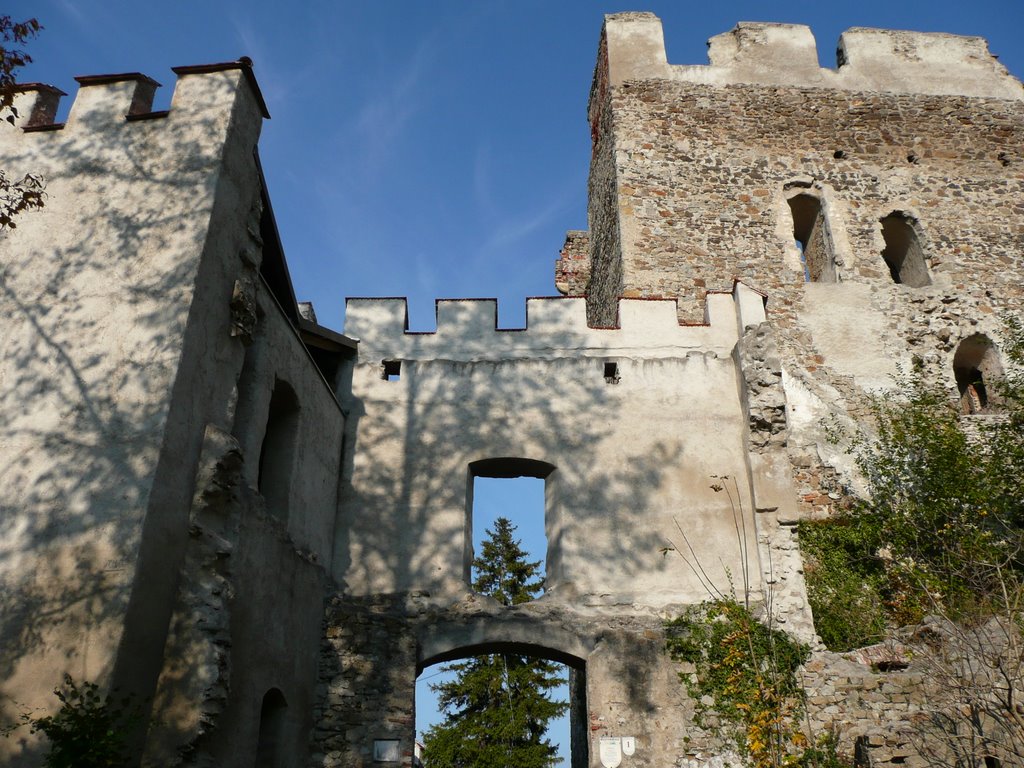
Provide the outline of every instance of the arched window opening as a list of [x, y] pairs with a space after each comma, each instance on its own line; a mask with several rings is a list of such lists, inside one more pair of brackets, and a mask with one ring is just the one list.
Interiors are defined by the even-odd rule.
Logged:
[[286, 382], [278, 380], [273, 391], [268, 411], [267, 424], [259, 458], [258, 488], [266, 503], [267, 510], [273, 515], [287, 521], [291, 477], [299, 422], [299, 403], [294, 391]]
[[800, 251], [804, 270], [804, 279], [808, 282], [837, 282], [837, 278], [831, 233], [829, 229], [820, 198], [809, 194], [798, 194], [788, 199], [794, 225], [793, 234], [796, 244]]
[[[521, 761], [535, 763], [538, 752], [546, 752], [555, 758], [553, 764], [576, 768], [587, 768], [589, 764], [589, 725], [586, 702], [586, 675], [584, 666], [570, 666], [547, 657], [540, 649], [511, 646], [472, 649], [475, 655], [461, 655], [455, 661], [427, 666], [416, 680], [416, 741], [420, 744], [425, 765], [430, 765], [431, 750], [442, 751], [447, 758], [449, 749], [463, 750], [451, 759], [452, 764], [473, 764], [478, 752], [494, 755], [489, 749], [507, 750], [508, 765], [517, 765], [517, 750], [523, 750], [534, 758]], [[491, 734], [504, 734], [508, 740], [495, 744], [486, 743]], [[460, 729], [483, 735], [478, 740], [461, 738]]]
[[998, 405], [998, 394], [993, 387], [994, 383], [1003, 377], [1003, 370], [995, 345], [984, 334], [975, 334], [962, 340], [958, 346], [953, 359], [954, 374], [960, 399], [961, 412], [965, 414], [983, 413]]
[[284, 696], [278, 688], [272, 688], [264, 695], [261, 708], [257, 752], [255, 764], [256, 768], [278, 768], [284, 765], [284, 751], [283, 736], [287, 704]]
[[885, 245], [882, 255], [894, 282], [912, 287], [928, 286], [931, 282], [924, 254], [913, 218], [901, 211], [895, 211], [881, 219], [882, 232]]
[[[485, 561], [492, 572], [501, 565], [493, 562], [496, 551], [506, 557], [518, 550], [530, 567], [528, 583], [540, 585], [533, 592], [531, 599], [543, 594], [552, 562], [547, 532], [549, 527], [547, 498], [550, 492], [548, 479], [555, 467], [544, 462], [518, 458], [498, 458], [474, 462], [470, 465], [465, 537], [464, 578], [475, 589], [483, 578], [483, 584], [477, 591], [487, 591], [493, 574], [484, 573], [479, 566]], [[485, 549], [486, 542], [491, 542], [491, 549]]]

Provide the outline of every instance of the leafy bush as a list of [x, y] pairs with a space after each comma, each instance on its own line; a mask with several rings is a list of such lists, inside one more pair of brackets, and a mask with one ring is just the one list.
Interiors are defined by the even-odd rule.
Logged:
[[31, 733], [42, 733], [50, 740], [50, 749], [43, 764], [48, 768], [120, 768], [131, 763], [127, 738], [133, 729], [142, 722], [141, 706], [134, 703], [131, 697], [116, 697], [112, 694], [102, 694], [97, 684], [91, 682], [77, 683], [65, 673], [63, 686], [55, 689], [54, 693], [61, 705], [56, 714], [37, 718], [25, 712], [21, 717], [21, 726], [28, 726]]
[[882, 560], [876, 554], [881, 547], [881, 531], [872, 518], [846, 516], [822, 521], [803, 521], [799, 527], [799, 538], [804, 557], [808, 597], [815, 619], [815, 628], [828, 649], [839, 651], [852, 649], [880, 641], [885, 634], [886, 614], [883, 595], [887, 582]]
[[[1024, 379], [1018, 369], [994, 385], [1003, 409], [997, 416], [965, 421], [946, 391], [916, 368], [898, 382], [904, 398], [878, 397], [869, 404], [875, 431], [854, 434], [852, 452], [868, 487], [867, 498], [856, 501], [851, 511], [826, 521], [801, 523], [800, 536], [806, 559], [808, 591], [819, 635], [831, 650], [845, 650], [878, 640], [886, 627], [919, 622], [926, 614], [939, 614], [954, 621], [974, 623], [998, 612], [1008, 587], [1014, 589], [1024, 581], [1024, 497], [1019, 490], [1024, 472]], [[1010, 318], [1003, 351], [1009, 362], [1024, 366], [1024, 327]]]
[[758, 621], [747, 607], [730, 598], [709, 601], [689, 609], [682, 616], [666, 623], [668, 652], [674, 660], [694, 665], [694, 673], [681, 672], [680, 677], [695, 704], [695, 721], [703, 727], [709, 725], [709, 716], [717, 716], [728, 723], [737, 748], [757, 768], [800, 765], [810, 745], [799, 727], [805, 697], [797, 676], [798, 667], [809, 657], [809, 649], [782, 632], [771, 628]]

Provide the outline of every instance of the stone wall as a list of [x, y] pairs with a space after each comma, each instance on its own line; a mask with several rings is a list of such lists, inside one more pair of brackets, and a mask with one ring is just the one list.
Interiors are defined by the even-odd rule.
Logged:
[[[855, 29], [844, 36], [849, 63], [836, 73], [818, 68], [809, 31], [799, 26], [746, 24], [712, 42], [712, 66], [676, 66], [665, 63], [660, 23], [646, 13], [608, 16], [595, 76], [590, 110], [594, 144], [591, 184], [592, 274], [588, 316], [606, 321], [611, 311], [609, 281], [620, 286], [618, 296], [678, 297], [682, 321], [699, 321], [702, 296], [740, 278], [765, 294], [786, 382], [788, 446], [818, 465], [836, 466], [848, 484], [854, 482], [848, 460], [824, 439], [818, 426], [822, 418], [858, 419], [863, 413], [863, 392], [893, 387], [893, 373], [920, 357], [929, 373], [954, 390], [952, 359], [959, 342], [977, 333], [999, 342], [1002, 312], [1018, 308], [1023, 291], [1019, 276], [1024, 238], [1024, 166], [1024, 103], [1021, 86], [988, 55], [979, 39]], [[818, 200], [834, 259], [834, 282], [806, 282], [789, 201], [800, 194]], [[927, 286], [895, 285], [884, 260], [882, 219], [897, 211], [914, 227], [927, 267]], [[827, 250], [817, 242], [808, 242], [809, 250]]]
[[590, 273], [590, 254], [589, 231], [569, 231], [555, 267], [555, 286], [560, 294], [570, 296], [584, 296]]
[[[301, 760], [308, 746], [326, 573], [332, 553], [344, 416], [300, 335], [294, 299], [271, 281], [285, 269], [273, 233], [255, 147], [266, 108], [247, 61], [176, 69], [179, 78], [169, 112], [149, 112], [156, 82], [139, 74], [84, 77], [66, 124], [53, 124], [57, 91], [28, 86], [17, 95], [23, 130], [2, 132], [5, 170], [40, 172], [47, 180], [46, 205], [3, 234], [3, 306], [6, 333], [0, 368], [0, 470], [6, 482], [0, 551], [0, 715], [5, 726], [23, 713], [51, 711], [63, 674], [135, 697], [150, 710], [132, 746], [144, 766], [253, 764], [260, 744], [266, 694], [281, 695], [276, 744]], [[24, 729], [0, 743], [0, 763], [39, 766], [42, 745]], [[273, 395], [284, 381], [295, 398], [294, 418], [272, 435]], [[280, 479], [271, 505], [267, 477]]]
[[[252, 154], [260, 129], [262, 102], [239, 63], [179, 75], [170, 113], [148, 113], [155, 83], [139, 75], [84, 78], [65, 125], [50, 123], [57, 94], [47, 89], [22, 91], [18, 100], [27, 129], [2, 132], [4, 169], [12, 173], [37, 172], [47, 179], [46, 207], [23, 217], [2, 239], [4, 340], [0, 369], [0, 467], [5, 485], [0, 543], [0, 715], [6, 724], [24, 709], [47, 710], [65, 671], [77, 679], [116, 684], [147, 699], [156, 684], [179, 571], [184, 561], [192, 490], [206, 423], [220, 421], [234, 381], [219, 376], [220, 368], [242, 363], [243, 348], [227, 332], [228, 300], [218, 301], [219, 273], [231, 270], [235, 251], [246, 243], [245, 220], [258, 186]], [[31, 747], [8, 738], [0, 741], [0, 761], [34, 760]], [[219, 357], [216, 364], [198, 358], [207, 352]]]
[[[494, 476], [482, 463], [520, 459], [541, 463], [543, 468], [499, 467], [497, 476], [536, 474], [546, 481], [547, 589], [567, 603], [655, 605], [703, 600], [707, 591], [681, 557], [664, 558], [664, 546], [684, 547], [679, 527], [686, 532], [709, 574], [721, 584], [740, 551], [734, 520], [741, 518], [748, 537], [742, 547], [755, 551], [744, 408], [733, 353], [740, 325], [763, 318], [762, 297], [737, 284], [734, 293], [709, 296], [707, 326], [679, 326], [672, 301], [622, 300], [617, 309], [618, 328], [588, 328], [583, 299], [529, 299], [526, 330], [496, 330], [494, 301], [439, 301], [437, 333], [406, 333], [402, 300], [349, 300], [345, 331], [363, 340], [345, 407], [351, 412], [349, 444], [359, 446], [345, 475], [347, 486], [335, 554], [335, 577], [355, 595], [423, 590], [435, 595], [458, 596], [466, 592], [472, 540], [472, 476]], [[736, 494], [730, 499], [709, 489], [718, 474], [736, 477]], [[718, 438], [711, 444], [702, 437], [713, 430]]]
[[644, 768], [675, 764], [681, 754], [698, 749], [721, 751], [721, 742], [691, 725], [693, 706], [687, 699], [675, 665], [665, 655], [661, 616], [652, 610], [590, 610], [546, 598], [509, 608], [489, 598], [469, 594], [456, 601], [439, 601], [424, 594], [360, 597], [335, 596], [327, 607], [321, 657], [319, 699], [313, 749], [315, 766], [371, 766], [374, 740], [398, 740], [402, 766], [411, 764], [414, 724], [413, 701], [416, 676], [429, 665], [469, 654], [505, 651], [543, 657], [569, 665], [573, 681], [573, 708], [583, 715], [574, 721], [571, 765], [576, 768], [598, 765], [598, 740], [605, 736], [634, 736], [638, 747], [629, 764]]
[[[360, 344], [318, 326], [314, 312], [295, 303], [254, 149], [265, 108], [248, 61], [181, 69], [170, 112], [150, 112], [156, 82], [141, 75], [85, 77], [66, 124], [52, 124], [59, 92], [43, 85], [18, 91], [21, 130], [3, 133], [5, 171], [47, 176], [47, 204], [4, 235], [1, 304], [8, 334], [0, 363], [0, 471], [6, 483], [0, 542], [0, 714], [10, 723], [23, 708], [46, 708], [63, 672], [151, 700], [155, 723], [137, 742], [145, 765], [282, 762], [361, 766], [374, 762], [374, 742], [397, 742], [400, 764], [413, 761], [414, 679], [425, 666], [471, 653], [506, 649], [541, 655], [572, 666], [573, 768], [595, 765], [601, 736], [635, 736], [637, 768], [717, 764], [732, 757], [720, 736], [692, 725], [693, 706], [664, 651], [663, 621], [748, 572], [754, 599], [794, 636], [816, 644], [794, 523], [831, 512], [858, 480], [842, 447], [827, 441], [822, 421], [861, 422], [867, 394], [898, 388], [898, 371], [915, 361], [958, 397], [954, 358], [989, 373], [999, 369], [1000, 314], [1020, 307], [1024, 211], [1024, 91], [975, 38], [855, 29], [843, 34], [837, 70], [820, 69], [809, 29], [792, 25], [744, 24], [710, 41], [710, 66], [676, 66], [666, 62], [659, 21], [648, 13], [607, 17], [591, 92], [590, 232], [570, 232], [558, 263], [557, 288], [575, 299], [530, 299], [523, 330], [497, 330], [493, 301], [441, 301], [436, 333], [408, 333], [404, 301], [352, 299], [345, 324]], [[871, 653], [842, 657], [817, 649], [804, 671], [814, 731], [832, 730], [877, 764], [914, 764], [913, 724], [934, 691], [919, 667], [880, 673]], [[505, 608], [470, 591], [474, 476], [544, 478], [547, 592], [528, 605]], [[38, 743], [3, 740], [0, 760], [38, 765]]]
[[[590, 184], [591, 259], [588, 312], [592, 322], [609, 322], [615, 296], [678, 297], [681, 322], [698, 322], [704, 296], [740, 279], [766, 295], [766, 323], [744, 329], [735, 353], [743, 382], [763, 580], [783, 606], [776, 619], [792, 631], [808, 619], [800, 550], [793, 526], [800, 518], [832, 514], [860, 484], [848, 454], [824, 435], [825, 421], [850, 429], [864, 420], [867, 395], [897, 389], [899, 372], [916, 363], [958, 398], [953, 357], [982, 338], [998, 350], [1004, 312], [1019, 311], [1024, 289], [1021, 273], [1024, 238], [1024, 88], [997, 63], [979, 38], [856, 29], [842, 35], [838, 70], [821, 69], [809, 29], [793, 25], [745, 24], [710, 41], [710, 66], [668, 65], [659, 21], [648, 13], [607, 16], [591, 93], [592, 162]], [[847, 659], [818, 650], [805, 671], [813, 729], [835, 731], [845, 752], [858, 748], [876, 764], [918, 764], [911, 733], [928, 697], [927, 682], [917, 670], [880, 674], [862, 660]], [[705, 754], [688, 758], [702, 765], [718, 759]]]

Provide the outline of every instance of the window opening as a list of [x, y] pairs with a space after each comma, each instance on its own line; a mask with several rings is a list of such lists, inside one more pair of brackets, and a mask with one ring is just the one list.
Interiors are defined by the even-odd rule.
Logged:
[[997, 350], [992, 342], [984, 334], [975, 334], [962, 340], [958, 346], [953, 359], [954, 374], [960, 399], [960, 409], [963, 414], [985, 413], [998, 403], [998, 395], [993, 391], [992, 384], [1003, 376], [1003, 371]]
[[287, 704], [284, 696], [278, 688], [271, 688], [264, 696], [261, 708], [256, 761], [255, 768], [278, 768], [284, 765], [284, 751], [283, 736]]
[[283, 520], [287, 520], [291, 475], [299, 421], [299, 404], [294, 392], [287, 383], [278, 380], [273, 391], [268, 411], [267, 425], [260, 453], [258, 483], [258, 488], [265, 501], [268, 512]]
[[616, 384], [620, 382], [619, 366], [617, 362], [604, 362], [604, 378], [607, 384]]
[[804, 271], [805, 282], [837, 282], [832, 239], [820, 198], [807, 194], [798, 194], [788, 199], [794, 225], [793, 236], [801, 255]]
[[931, 283], [924, 254], [913, 219], [901, 211], [895, 211], [881, 220], [882, 232], [885, 246], [881, 254], [895, 283], [904, 284], [910, 287], [922, 287]]
[[473, 462], [469, 465], [464, 540], [463, 579], [471, 586], [476, 578], [472, 563], [481, 553], [481, 546], [489, 530], [493, 532], [498, 518], [507, 519], [515, 528], [512, 536], [519, 541], [531, 563], [538, 563], [537, 576], [543, 585], [551, 575], [552, 553], [548, 546], [547, 532], [554, 522], [549, 511], [550, 478], [556, 467], [545, 462], [515, 457], [500, 457]]
[[511, 538], [519, 543], [519, 548], [527, 562], [536, 565], [536, 580], [541, 583], [540, 590], [542, 594], [547, 554], [547, 541], [544, 524], [545, 510], [545, 481], [541, 478], [523, 476], [507, 478], [478, 476], [474, 478], [472, 517], [474, 563], [471, 570], [471, 581], [475, 581], [480, 574], [475, 562], [484, 555], [483, 545], [491, 533], [496, 533], [499, 519], [507, 520], [513, 528], [510, 532]]
[[382, 377], [385, 381], [396, 382], [400, 380], [401, 374], [401, 360], [382, 360]]

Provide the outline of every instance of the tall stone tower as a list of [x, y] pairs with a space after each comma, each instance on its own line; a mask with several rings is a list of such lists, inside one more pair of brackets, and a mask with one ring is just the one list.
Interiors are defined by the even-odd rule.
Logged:
[[[843, 459], [821, 439], [818, 423], [826, 415], [857, 416], [864, 392], [892, 386], [892, 373], [918, 359], [932, 377], [971, 400], [970, 382], [999, 372], [1000, 312], [1019, 306], [1024, 287], [1024, 87], [991, 55], [983, 38], [855, 28], [840, 36], [835, 68], [821, 68], [811, 30], [800, 25], [744, 23], [708, 41], [710, 65], [683, 66], [666, 63], [660, 20], [649, 13], [608, 15], [601, 38], [589, 109], [593, 151], [589, 184], [589, 246], [581, 233], [572, 233], [558, 271], [561, 291], [586, 296], [591, 324], [614, 324], [616, 297], [677, 297], [681, 322], [701, 321], [703, 296], [738, 279], [765, 293], [771, 339], [760, 340], [779, 349], [770, 361], [785, 383], [785, 418], [750, 418], [753, 439], [786, 443], [799, 481], [803, 511], [828, 505], [819, 465], [842, 466]], [[984, 409], [986, 403], [965, 401], [965, 411]]]

